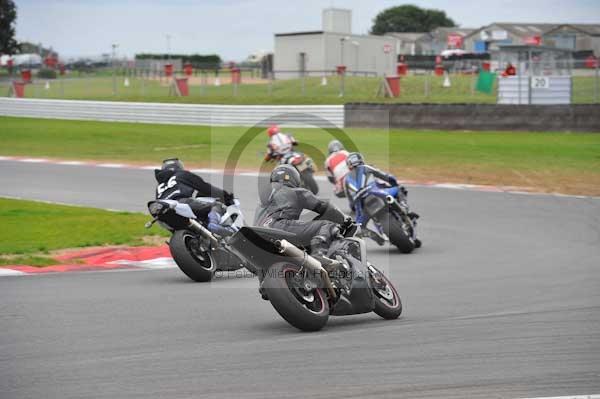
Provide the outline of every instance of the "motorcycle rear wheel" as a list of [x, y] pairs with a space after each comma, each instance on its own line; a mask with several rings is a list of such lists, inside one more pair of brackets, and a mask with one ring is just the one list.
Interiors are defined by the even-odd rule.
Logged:
[[172, 256], [175, 262], [183, 273], [187, 275], [192, 280], [198, 282], [207, 282], [211, 280], [216, 269], [216, 265], [210, 253], [206, 252], [199, 254], [195, 253], [192, 247], [192, 242], [197, 239], [192, 233], [186, 230], [176, 230], [173, 234], [169, 242], [169, 248]]
[[384, 231], [389, 238], [391, 243], [397, 247], [402, 253], [411, 253], [415, 248], [415, 242], [410, 238], [409, 233], [405, 230], [403, 221], [397, 220], [392, 214], [385, 214], [380, 221]]
[[284, 263], [277, 263], [270, 267], [265, 275], [262, 287], [272, 305], [279, 314], [291, 325], [303, 331], [317, 331], [323, 328], [327, 322], [329, 317], [329, 304], [323, 288], [317, 288], [307, 291], [299, 287], [293, 280], [298, 274], [300, 267], [295, 265]]

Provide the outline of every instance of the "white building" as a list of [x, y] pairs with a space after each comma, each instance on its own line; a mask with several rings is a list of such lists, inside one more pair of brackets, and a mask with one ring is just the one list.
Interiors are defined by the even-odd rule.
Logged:
[[331, 8], [323, 10], [322, 18], [322, 30], [275, 34], [274, 67], [274, 74], [276, 79], [288, 79], [301, 77], [303, 73], [309, 76], [319, 76], [332, 73], [338, 66], [344, 65], [348, 75], [395, 75], [397, 62], [396, 39], [384, 36], [364, 35], [352, 34], [351, 28], [352, 10]]

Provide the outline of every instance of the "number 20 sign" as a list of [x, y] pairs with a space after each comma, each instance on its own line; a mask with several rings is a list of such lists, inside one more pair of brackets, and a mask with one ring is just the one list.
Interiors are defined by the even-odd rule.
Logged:
[[547, 77], [537, 77], [533, 76], [531, 82], [531, 87], [534, 89], [549, 89], [550, 87], [550, 79]]

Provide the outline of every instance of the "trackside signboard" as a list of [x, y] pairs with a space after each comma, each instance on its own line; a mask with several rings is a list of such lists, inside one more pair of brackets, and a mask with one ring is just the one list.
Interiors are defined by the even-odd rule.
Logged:
[[549, 89], [550, 87], [550, 81], [549, 77], [537, 76], [533, 76], [531, 82], [531, 88], [534, 89]]

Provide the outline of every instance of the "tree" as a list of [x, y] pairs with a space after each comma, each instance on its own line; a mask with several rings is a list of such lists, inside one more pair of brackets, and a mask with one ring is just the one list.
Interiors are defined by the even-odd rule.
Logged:
[[375, 18], [371, 29], [371, 33], [377, 35], [382, 35], [391, 32], [429, 32], [439, 27], [452, 27], [456, 26], [455, 22], [447, 16], [444, 11], [432, 9], [423, 9], [414, 5], [404, 5], [386, 9], [378, 14]]
[[0, 54], [13, 54], [20, 48], [14, 37], [15, 33], [14, 25], [16, 20], [16, 6], [12, 0], [0, 0]]

